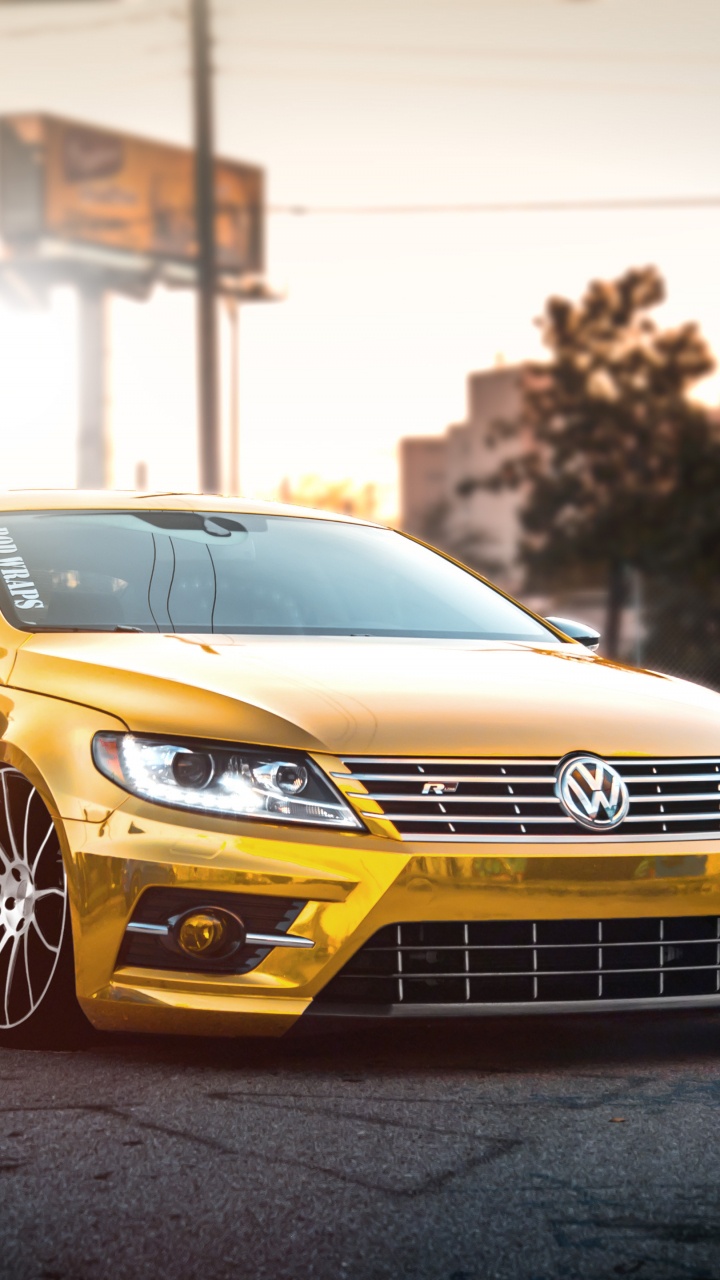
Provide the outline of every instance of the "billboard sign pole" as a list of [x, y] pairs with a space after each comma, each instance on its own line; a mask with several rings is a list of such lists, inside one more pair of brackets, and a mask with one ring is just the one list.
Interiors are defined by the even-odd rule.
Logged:
[[107, 415], [108, 395], [107, 379], [108, 371], [108, 296], [101, 285], [89, 284], [78, 291], [80, 400], [79, 407], [80, 412], [77, 466], [77, 488], [83, 490], [103, 489], [110, 486], [112, 457], [109, 424]]
[[[90, 382], [88, 393], [81, 392], [84, 407], [80, 435], [79, 485], [109, 483], [109, 448], [103, 416], [105, 340], [92, 338], [93, 320], [104, 335], [106, 310], [102, 295], [117, 292], [138, 298], [148, 297], [155, 283], [198, 290], [198, 384], [200, 485], [204, 492], [218, 491], [223, 483], [220, 422], [217, 295], [244, 301], [274, 301], [280, 298], [264, 282], [264, 174], [258, 167], [214, 159], [210, 13], [211, 0], [188, 0], [193, 69], [194, 152], [37, 113], [0, 117], [0, 228], [8, 253], [0, 252], [0, 294], [26, 305], [43, 301], [53, 284], [75, 283], [80, 293], [81, 366]], [[238, 460], [234, 455], [230, 471], [237, 487]], [[0, 6], [32, 2], [28, 0], [0, 0]]]
[[[212, 268], [202, 270], [196, 210], [196, 167], [194, 150], [38, 113], [18, 113], [0, 117], [0, 295], [23, 306], [42, 305], [53, 286], [72, 283], [79, 291], [82, 400], [77, 484], [82, 488], [105, 487], [111, 480], [109, 430], [103, 414], [105, 375], [100, 363], [109, 335], [93, 337], [93, 330], [107, 327], [107, 307], [101, 306], [99, 294], [146, 299], [157, 284], [198, 291], [199, 460], [201, 489], [216, 492], [223, 484], [216, 342], [217, 297], [253, 302], [278, 300], [264, 278], [264, 172], [256, 166], [220, 158], [213, 160], [214, 181], [201, 189], [212, 191], [214, 224], [210, 236]], [[237, 474], [237, 462], [232, 461], [231, 478]]]

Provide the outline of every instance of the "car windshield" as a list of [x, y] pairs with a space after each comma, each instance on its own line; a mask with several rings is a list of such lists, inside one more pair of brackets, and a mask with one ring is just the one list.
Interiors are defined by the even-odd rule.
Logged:
[[12, 624], [31, 630], [135, 630], [161, 632], [463, 638], [558, 643], [555, 635], [529, 614], [465, 570], [407, 538], [385, 528], [310, 517], [159, 511], [49, 511], [0, 514], [0, 606]]

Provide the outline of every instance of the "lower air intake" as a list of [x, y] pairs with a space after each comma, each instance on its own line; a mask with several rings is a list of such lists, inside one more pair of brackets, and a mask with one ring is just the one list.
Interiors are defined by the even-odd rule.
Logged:
[[[170, 918], [193, 908], [220, 907], [242, 918], [248, 933], [285, 934], [305, 905], [304, 900], [203, 889], [178, 888], [174, 886], [154, 886], [146, 889], [139, 898], [132, 916], [132, 922], [153, 925], [166, 925]], [[245, 973], [257, 967], [270, 953], [271, 947], [253, 944], [242, 947], [228, 961], [204, 962], [201, 956], [194, 960], [186, 955], [175, 953], [167, 948], [161, 938], [150, 934], [128, 932], [123, 939], [115, 967], [135, 967], [170, 970], [211, 970], [218, 972]]]
[[398, 1006], [433, 1005], [553, 1004], [576, 1001], [595, 1002], [720, 995], [720, 916], [589, 920], [409, 923], [387, 926], [374, 935], [317, 996], [315, 1004], [368, 1011]]

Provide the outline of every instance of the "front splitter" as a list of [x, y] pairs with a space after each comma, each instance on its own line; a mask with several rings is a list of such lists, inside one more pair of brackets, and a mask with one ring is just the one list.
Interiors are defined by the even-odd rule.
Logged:
[[595, 1014], [646, 1011], [658, 1012], [720, 1008], [720, 995], [684, 997], [657, 997], [644, 999], [549, 1002], [440, 1004], [400, 1003], [384, 1006], [348, 1006], [317, 1003], [311, 1004], [304, 1016], [304, 1021], [311, 1018], [328, 1018], [362, 1020], [398, 1020], [467, 1019], [479, 1017], [493, 1017], [570, 1014]]

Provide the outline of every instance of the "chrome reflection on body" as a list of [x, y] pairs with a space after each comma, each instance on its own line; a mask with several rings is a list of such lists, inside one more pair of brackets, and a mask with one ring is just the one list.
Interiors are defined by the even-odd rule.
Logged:
[[[245, 937], [244, 946], [251, 946], [284, 947], [291, 948], [311, 948], [316, 944], [310, 939], [292, 935], [253, 933], [247, 933]], [[137, 921], [130, 921], [126, 927], [127, 932], [162, 937], [166, 937], [170, 931], [168, 925], [148, 923]]]
[[[427, 843], [562, 844], [596, 841], [620, 843], [713, 840], [720, 838], [720, 758], [614, 758], [606, 763], [621, 777], [628, 791], [631, 809], [617, 828], [583, 826], [562, 807], [556, 791], [556, 781], [565, 761], [549, 758], [505, 758], [363, 757], [343, 757], [347, 772], [332, 773], [362, 817], [391, 822], [401, 840]], [[441, 795], [430, 790], [435, 784], [452, 787]]]
[[3, 766], [0, 770], [0, 982], [0, 1029], [9, 1030], [27, 1021], [39, 1007], [55, 974], [66, 924], [67, 904], [66, 879], [55, 828], [37, 791], [17, 770]]
[[571, 757], [561, 766], [556, 783], [556, 793], [563, 809], [579, 824], [592, 830], [613, 830], [626, 818], [630, 805], [630, 798], [627, 786], [618, 771], [599, 757], [588, 755]]

